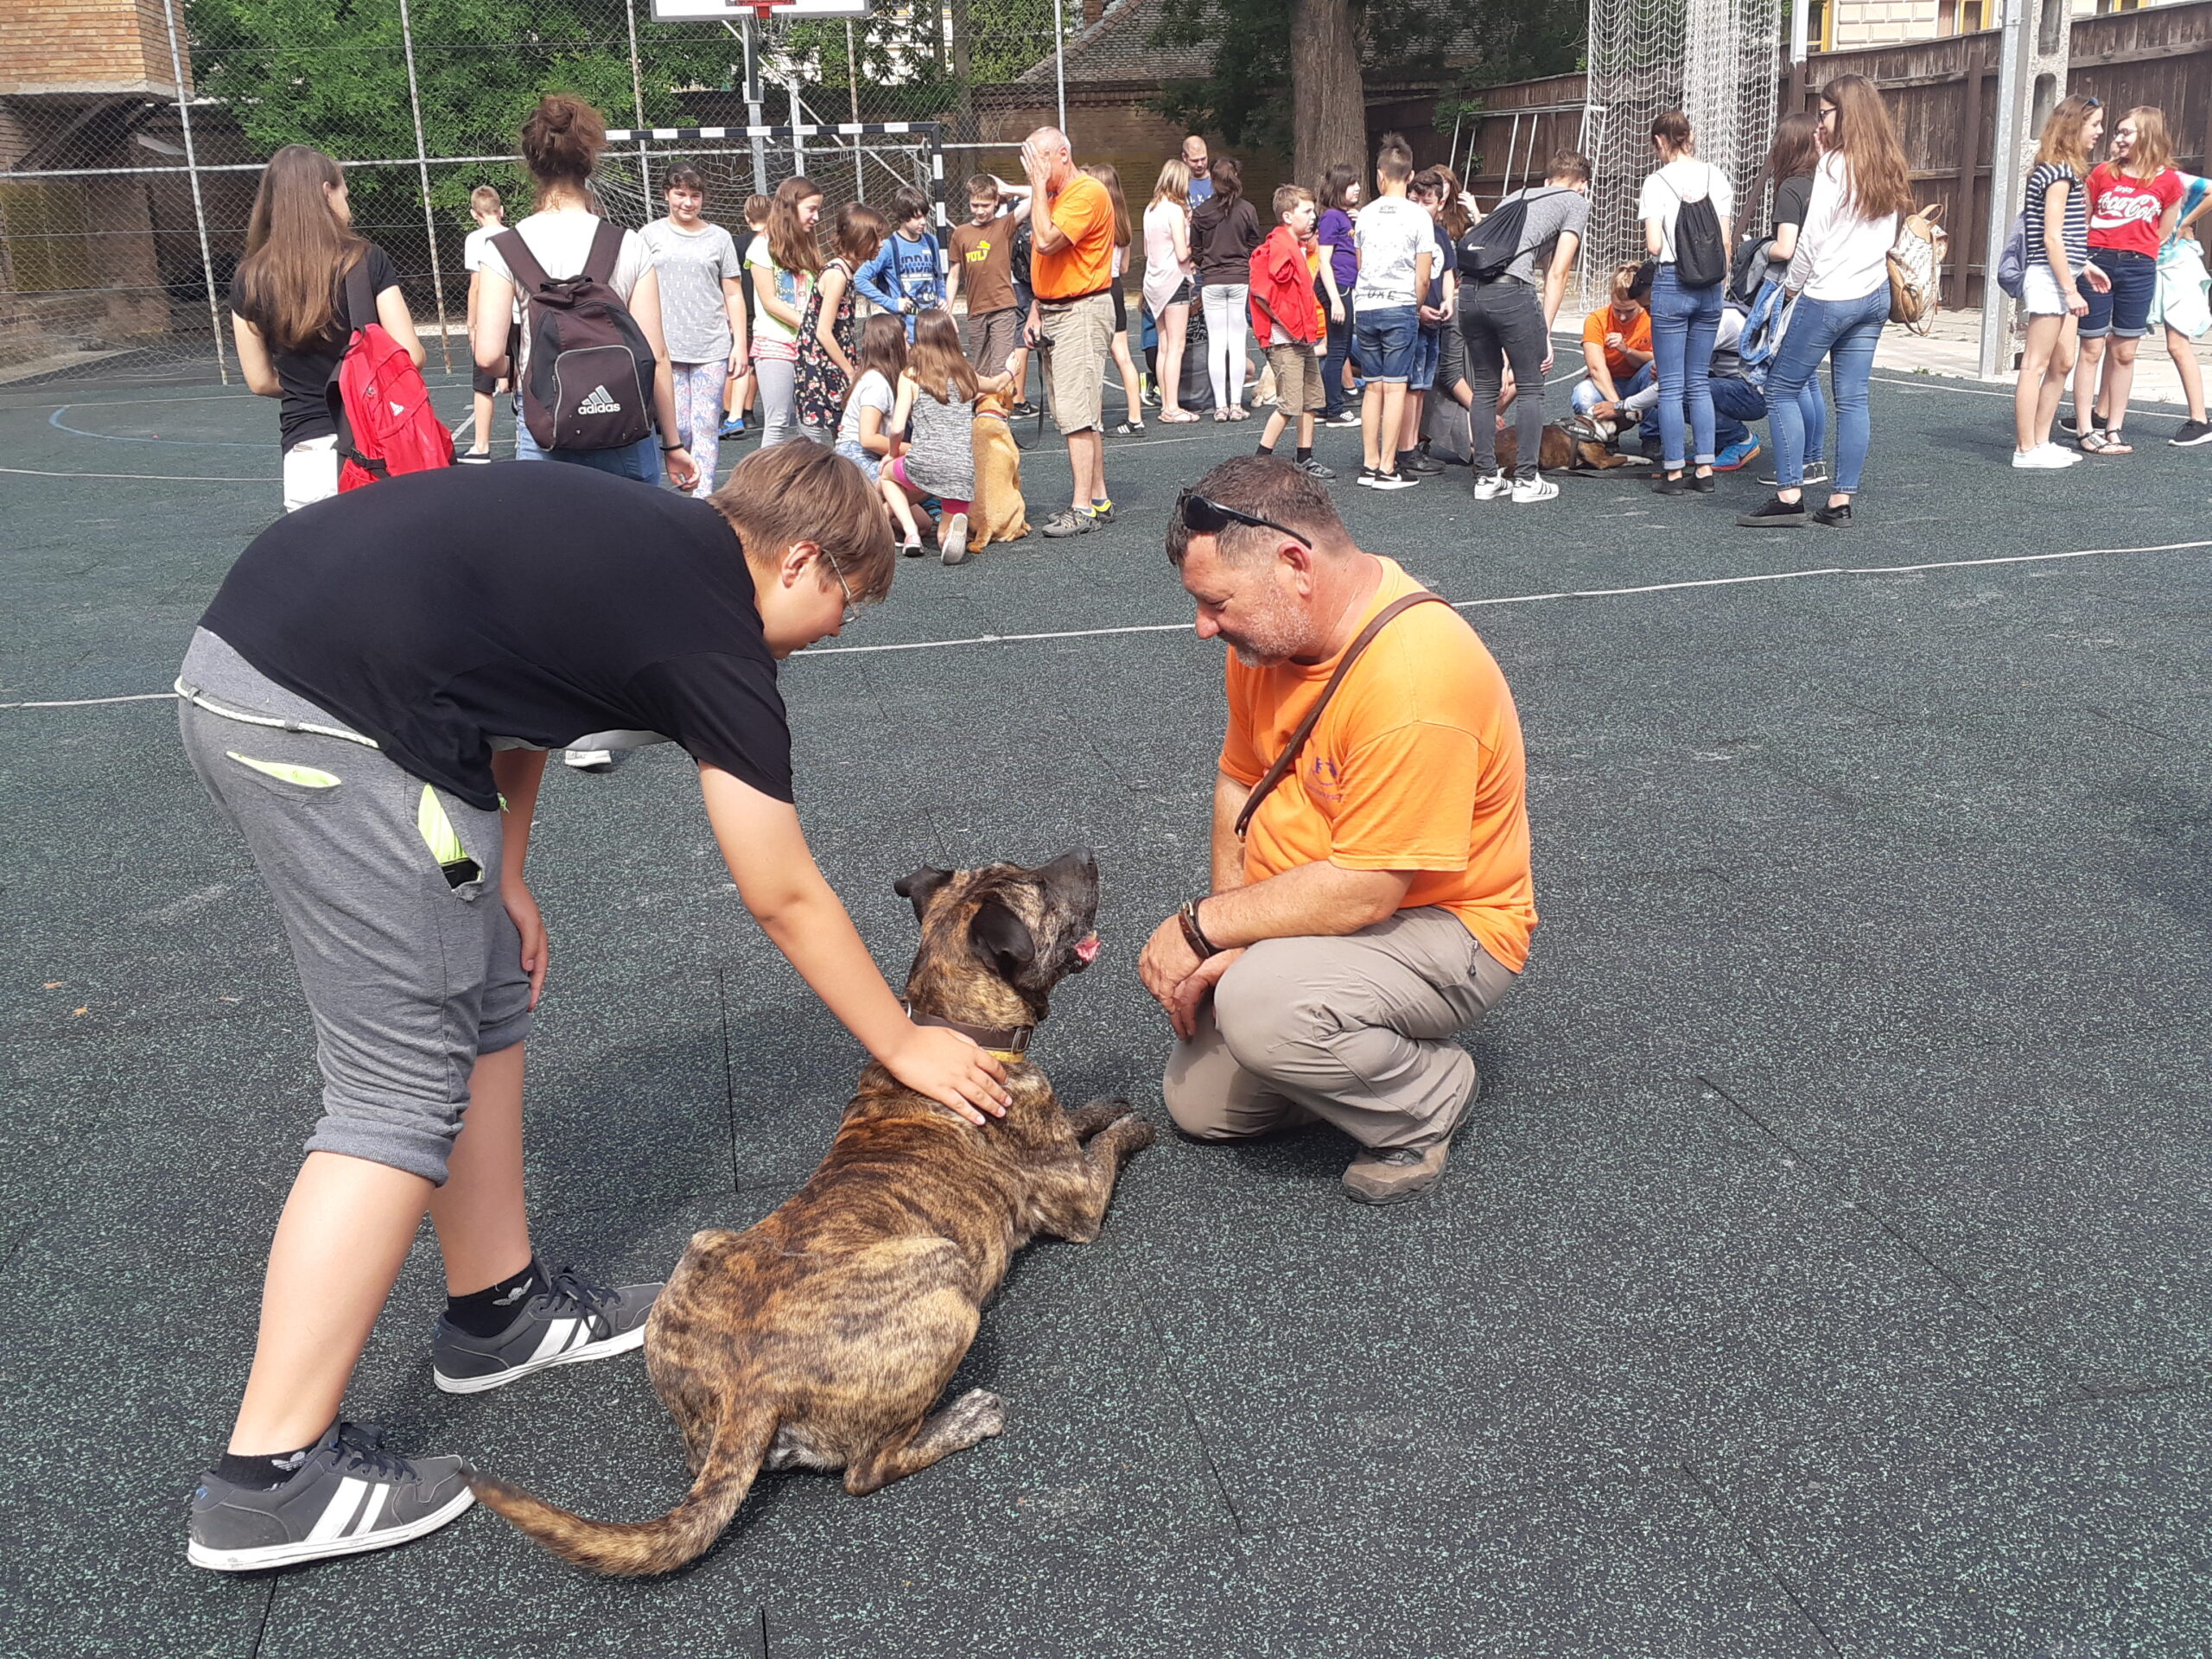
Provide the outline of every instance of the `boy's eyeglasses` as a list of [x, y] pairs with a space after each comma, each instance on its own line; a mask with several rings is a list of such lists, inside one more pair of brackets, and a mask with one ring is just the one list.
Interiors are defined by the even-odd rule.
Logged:
[[842, 573], [826, 554], [821, 556], [823, 563], [830, 568], [845, 600], [841, 618], [841, 626], [852, 625], [856, 620], [861, 608], [856, 601]]
[[1180, 522], [1190, 533], [1217, 537], [1230, 524], [1271, 529], [1311, 547], [1308, 537], [1272, 519], [1221, 504], [1186, 488], [1178, 496], [1177, 512]]

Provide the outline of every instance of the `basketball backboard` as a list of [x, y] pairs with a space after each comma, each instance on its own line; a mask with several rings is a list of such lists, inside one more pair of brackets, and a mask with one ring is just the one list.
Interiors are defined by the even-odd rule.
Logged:
[[763, 13], [777, 19], [859, 19], [869, 15], [871, 0], [652, 0], [651, 18], [656, 22], [736, 22], [747, 16]]

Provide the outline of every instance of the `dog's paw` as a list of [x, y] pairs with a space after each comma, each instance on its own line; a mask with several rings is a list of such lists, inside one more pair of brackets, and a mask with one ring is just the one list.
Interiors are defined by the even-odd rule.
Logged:
[[945, 1429], [971, 1443], [1001, 1434], [1005, 1427], [1005, 1402], [1001, 1397], [979, 1388], [962, 1396], [945, 1410]]
[[1150, 1122], [1132, 1113], [1118, 1121], [1111, 1130], [1121, 1141], [1125, 1152], [1132, 1154], [1150, 1146], [1156, 1137], [1157, 1131]]

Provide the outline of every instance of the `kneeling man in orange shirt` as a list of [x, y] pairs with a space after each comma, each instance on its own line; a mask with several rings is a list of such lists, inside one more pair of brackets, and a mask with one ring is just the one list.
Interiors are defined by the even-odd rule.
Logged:
[[1356, 546], [1322, 486], [1274, 458], [1241, 457], [1216, 467], [1184, 495], [1168, 530], [1167, 550], [1197, 607], [1197, 632], [1226, 641], [1228, 723], [1213, 797], [1211, 890], [1160, 924], [1145, 946], [1140, 971], [1179, 1039], [1163, 1079], [1166, 1103], [1180, 1128], [1200, 1140], [1237, 1139], [1319, 1120], [1344, 1132], [1361, 1147], [1343, 1178], [1351, 1198], [1376, 1205], [1412, 1199], [1434, 1185], [1480, 1087], [1475, 1063], [1458, 1041], [1517, 982], [1535, 924], [1522, 741], [1511, 695], [1497, 665], [1465, 618], [1421, 589], [1395, 563]]

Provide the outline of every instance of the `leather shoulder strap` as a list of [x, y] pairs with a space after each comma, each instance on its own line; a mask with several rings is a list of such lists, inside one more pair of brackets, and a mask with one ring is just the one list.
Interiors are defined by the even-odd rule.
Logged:
[[1434, 593], [1424, 591], [1401, 597], [1381, 610], [1347, 646], [1328, 683], [1277, 757], [1250, 791], [1235, 823], [1235, 832], [1241, 841], [1260, 805], [1294, 766], [1327, 706], [1357, 659], [1382, 629], [1403, 612], [1426, 603], [1448, 604]]
[[527, 296], [533, 295], [550, 280], [518, 230], [509, 228], [491, 238], [491, 245], [499, 251], [512, 275]]
[[610, 286], [620, 256], [624, 232], [622, 228], [602, 218], [597, 224], [591, 248], [582, 269], [582, 275], [602, 286]]

